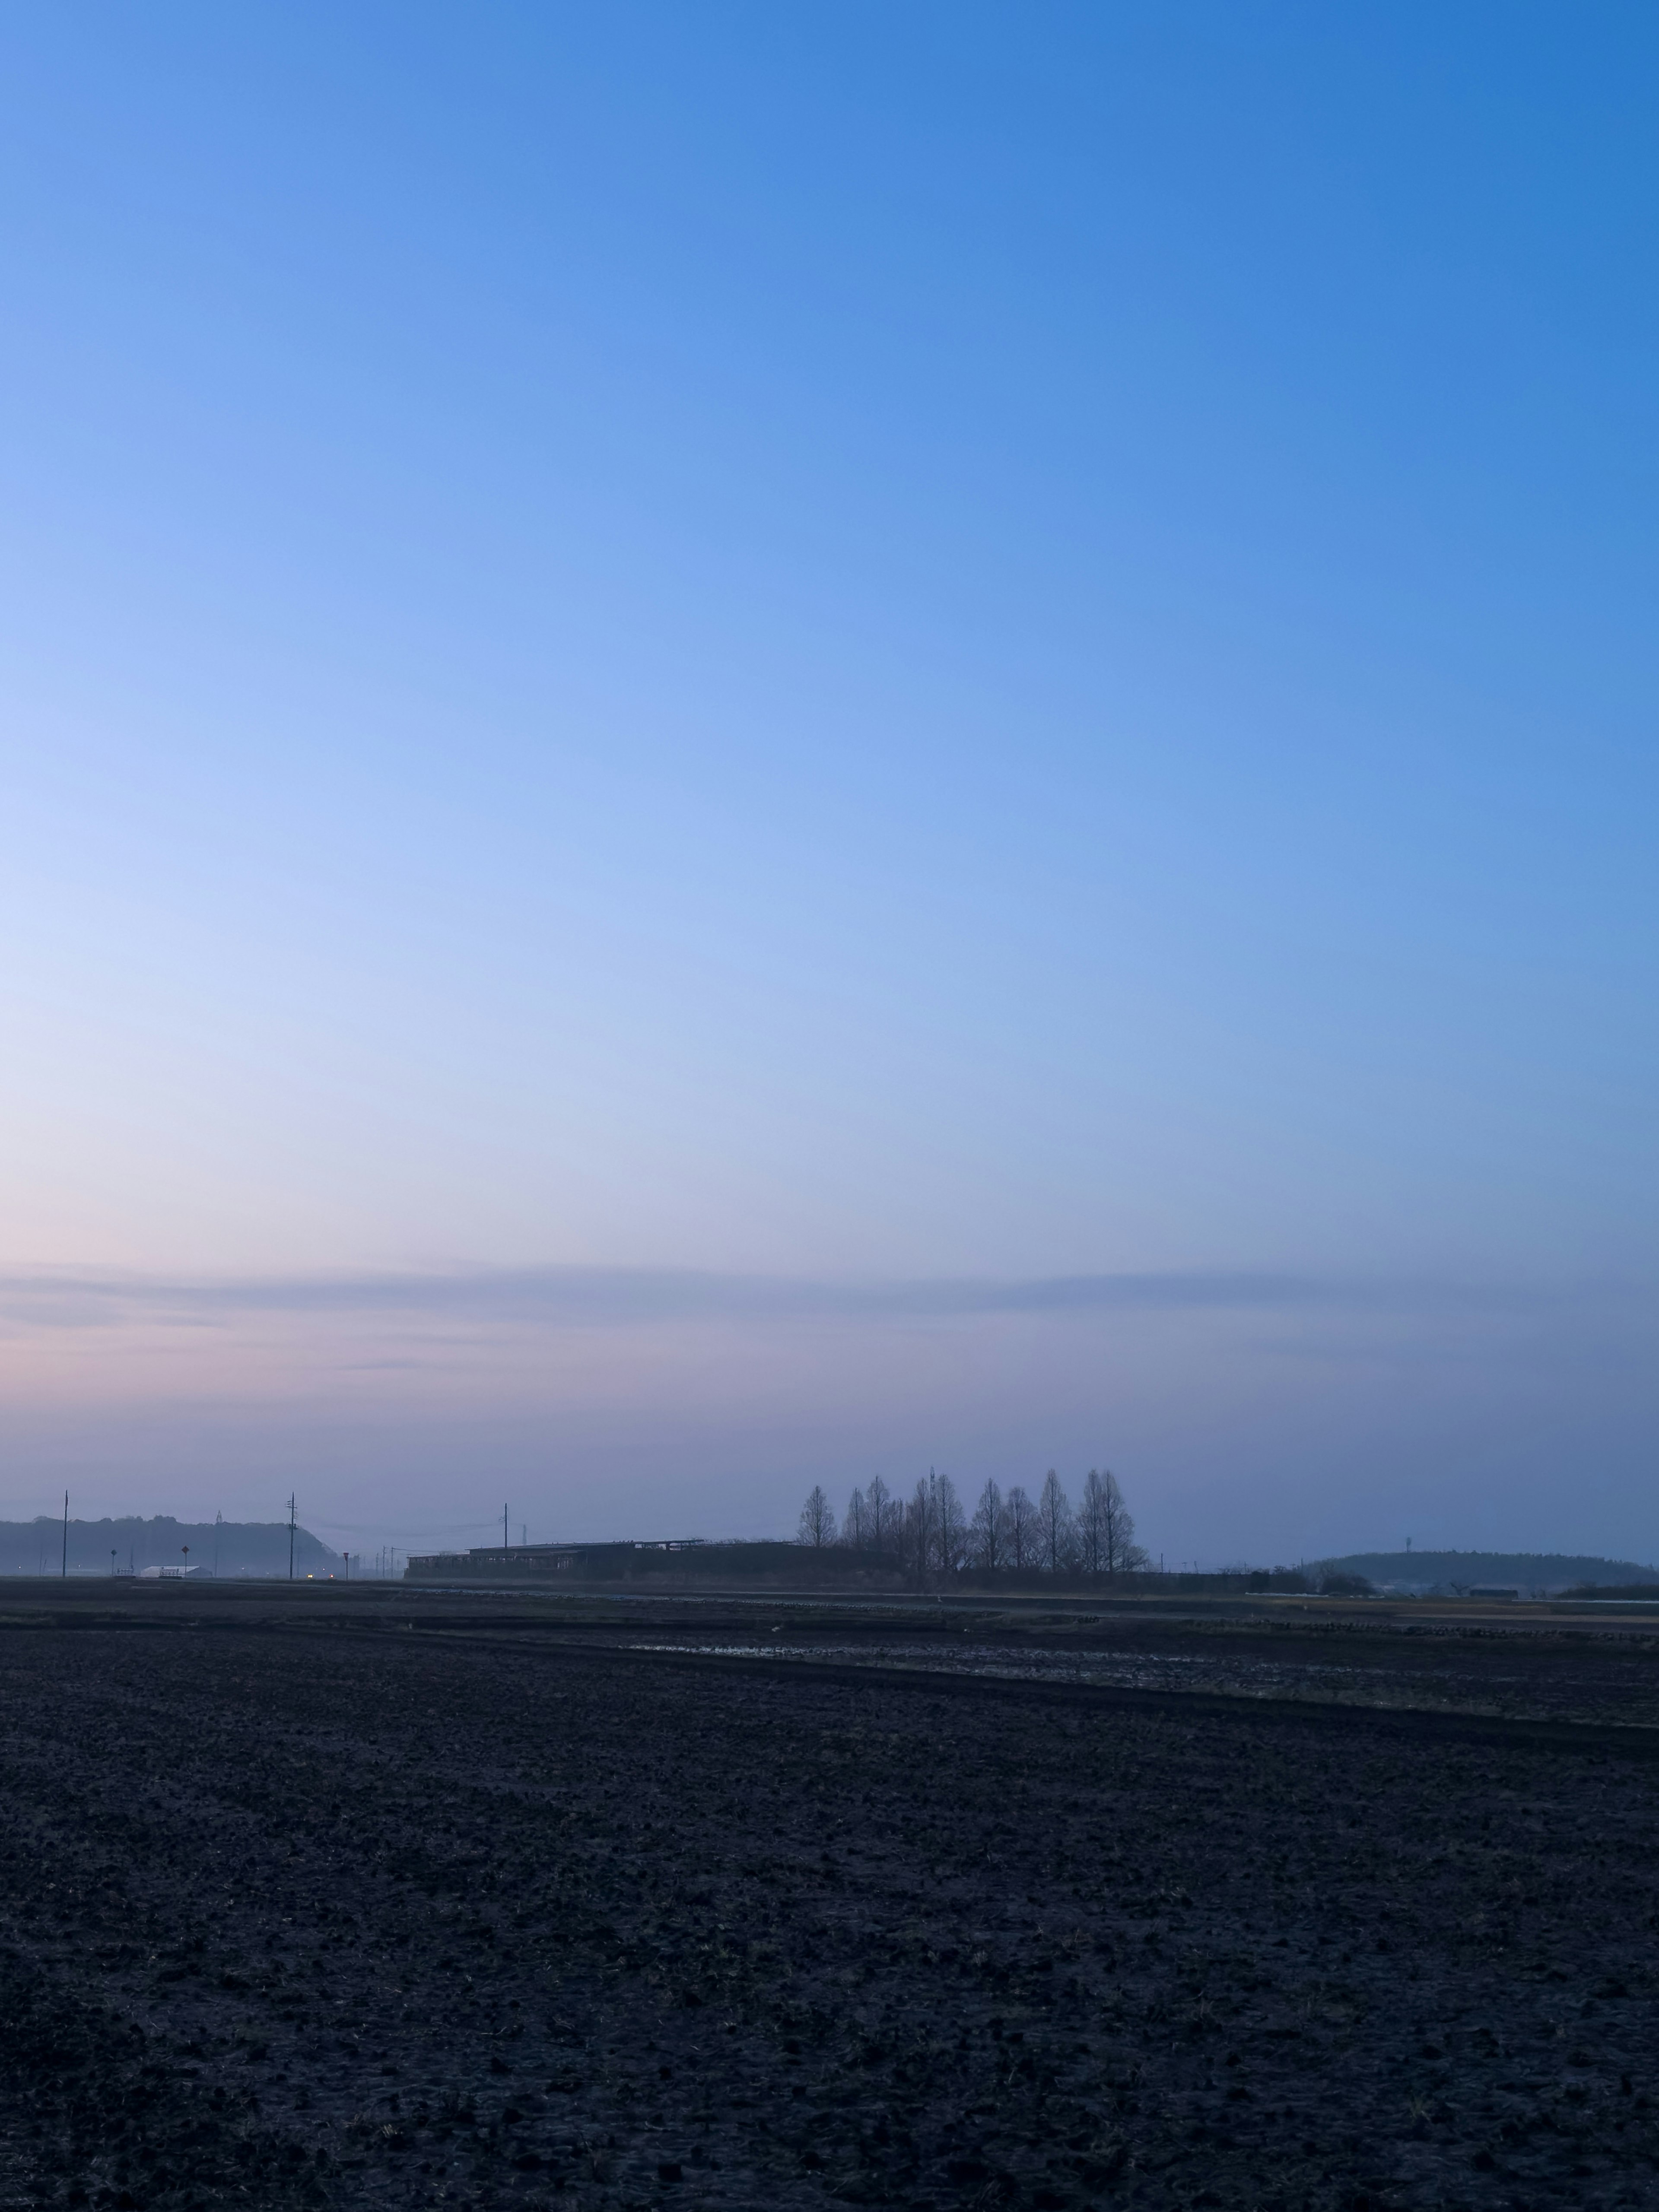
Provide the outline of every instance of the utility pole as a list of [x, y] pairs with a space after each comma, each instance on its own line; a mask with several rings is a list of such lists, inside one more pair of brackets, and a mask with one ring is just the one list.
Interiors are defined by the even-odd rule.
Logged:
[[213, 1572], [216, 1579], [219, 1577], [220, 1568], [220, 1532], [223, 1521], [222, 1511], [216, 1511]]
[[292, 1582], [295, 1573], [295, 1548], [296, 1511], [295, 1494], [291, 1493], [289, 1504], [289, 1579]]
[[62, 1577], [66, 1579], [67, 1572], [67, 1540], [69, 1519], [69, 1494], [66, 1489], [64, 1495], [64, 1504], [63, 1529]]
[[510, 1541], [508, 1533], [508, 1514], [507, 1506], [504, 1503], [503, 1514], [503, 1539], [504, 1553], [510, 1548]]

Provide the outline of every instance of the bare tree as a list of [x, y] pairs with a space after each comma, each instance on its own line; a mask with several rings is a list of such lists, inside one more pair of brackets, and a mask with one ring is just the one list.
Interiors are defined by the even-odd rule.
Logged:
[[1089, 1470], [1075, 1525], [1081, 1562], [1089, 1574], [1110, 1576], [1142, 1568], [1147, 1564], [1146, 1552], [1134, 1542], [1134, 1525], [1116, 1480], [1110, 1471]]
[[1085, 1573], [1093, 1577], [1103, 1572], [1105, 1554], [1103, 1488], [1098, 1472], [1091, 1468], [1086, 1474], [1074, 1521], [1074, 1540], [1078, 1563]]
[[945, 1474], [935, 1478], [929, 1474], [933, 1499], [934, 1558], [942, 1577], [953, 1577], [963, 1563], [967, 1550], [968, 1526], [953, 1480]]
[[888, 1534], [883, 1554], [901, 1574], [908, 1576], [911, 1571], [914, 1555], [914, 1516], [911, 1505], [904, 1500], [896, 1500], [890, 1510]]
[[971, 1523], [972, 1552], [977, 1565], [994, 1572], [1003, 1562], [1005, 1509], [1001, 1493], [994, 1479], [988, 1479], [981, 1494]]
[[1035, 1560], [1037, 1538], [1036, 1510], [1022, 1486], [1013, 1486], [1007, 1494], [1006, 1510], [1006, 1540], [1010, 1563], [1017, 1571], [1022, 1571]]
[[1098, 1509], [1103, 1571], [1109, 1575], [1137, 1571], [1147, 1565], [1147, 1553], [1134, 1541], [1134, 1522], [1128, 1511], [1115, 1476], [1109, 1469], [1098, 1480]]
[[933, 1562], [936, 1530], [936, 1478], [931, 1470], [927, 1478], [918, 1480], [907, 1514], [907, 1565], [913, 1567], [920, 1578], [924, 1578]]
[[1082, 1565], [1090, 1574], [1110, 1576], [1136, 1570], [1146, 1565], [1146, 1553], [1134, 1542], [1134, 1525], [1115, 1475], [1091, 1468], [1085, 1480], [1076, 1521], [1078, 1543]]
[[1042, 1565], [1046, 1571], [1057, 1575], [1070, 1564], [1073, 1538], [1073, 1517], [1069, 1503], [1056, 1471], [1051, 1468], [1045, 1478], [1036, 1509], [1038, 1545]]
[[827, 1496], [821, 1485], [815, 1485], [809, 1493], [801, 1510], [799, 1529], [799, 1541], [814, 1548], [822, 1548], [834, 1543], [836, 1534], [836, 1517]]
[[890, 1498], [884, 1510], [890, 1547], [896, 1554], [902, 1553], [906, 1539], [905, 1534], [908, 1517], [907, 1505], [902, 1499], [894, 1496]]
[[851, 1494], [842, 1526], [842, 1540], [849, 1549], [860, 1550], [866, 1548], [867, 1540], [866, 1526], [866, 1503], [862, 1491], [855, 1486]]
[[866, 1534], [865, 1540], [867, 1547], [881, 1554], [893, 1547], [890, 1540], [893, 1534], [892, 1516], [896, 1502], [891, 1500], [885, 1483], [878, 1474], [867, 1486], [865, 1496]]

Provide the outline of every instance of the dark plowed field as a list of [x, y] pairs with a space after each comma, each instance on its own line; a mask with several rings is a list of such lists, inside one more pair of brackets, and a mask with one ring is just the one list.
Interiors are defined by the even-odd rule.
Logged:
[[549, 1650], [435, 1646], [421, 1635], [249, 1627], [216, 1632], [15, 1629], [0, 1637], [0, 2204], [131, 2207], [492, 2205], [921, 2208], [1644, 2206], [1659, 2203], [1659, 1765], [1558, 1747], [1411, 1738], [1410, 1724], [1119, 1710], [907, 1684]]

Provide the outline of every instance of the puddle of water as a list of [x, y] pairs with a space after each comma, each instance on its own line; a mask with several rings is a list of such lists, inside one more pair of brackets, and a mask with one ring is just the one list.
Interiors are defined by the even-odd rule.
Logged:
[[1387, 1670], [1319, 1665], [1294, 1669], [1268, 1661], [1232, 1660], [1219, 1662], [1203, 1655], [1159, 1655], [1156, 1657], [1007, 1650], [1000, 1647], [939, 1647], [934, 1644], [799, 1644], [770, 1642], [764, 1644], [637, 1644], [632, 1650], [738, 1657], [905, 1668], [912, 1670], [1139, 1687], [1210, 1688], [1236, 1695], [1281, 1695], [1287, 1687], [1318, 1679], [1326, 1696], [1342, 1679], [1375, 1674], [1380, 1682], [1397, 1680]]
[[[1566, 1709], [1518, 1678], [1468, 1680], [1450, 1671], [1401, 1670], [1311, 1661], [1297, 1664], [1241, 1655], [1085, 1653], [1012, 1650], [996, 1646], [903, 1643], [809, 1645], [770, 1639], [765, 1643], [639, 1643], [629, 1647], [638, 1650], [897, 1668], [912, 1671], [1137, 1688], [1204, 1692], [1248, 1699], [1304, 1698], [1321, 1702], [1464, 1712], [1567, 1717]], [[1626, 1711], [1617, 1717], [1648, 1721], [1647, 1712]]]

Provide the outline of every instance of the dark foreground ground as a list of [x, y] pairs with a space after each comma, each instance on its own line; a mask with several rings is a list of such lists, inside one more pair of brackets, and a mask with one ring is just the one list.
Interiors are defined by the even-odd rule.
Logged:
[[1659, 2205], [1659, 1763], [1595, 1747], [1416, 1736], [1400, 1717], [1126, 1710], [1066, 1692], [672, 1660], [249, 1622], [230, 1631], [19, 1626], [0, 1632], [0, 2206], [905, 2207], [1520, 2207]]

